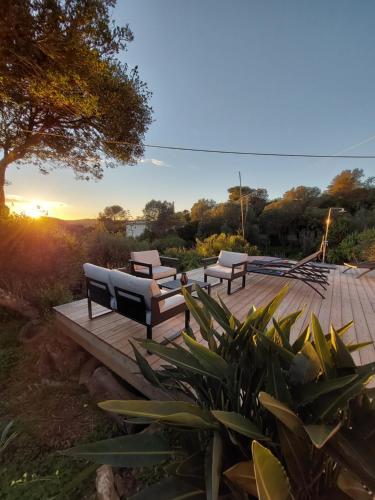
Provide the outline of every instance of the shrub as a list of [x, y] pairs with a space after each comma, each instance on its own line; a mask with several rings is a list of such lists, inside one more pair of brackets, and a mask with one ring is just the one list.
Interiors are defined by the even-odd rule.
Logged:
[[82, 246], [75, 236], [67, 232], [57, 223], [48, 219], [34, 219], [18, 216], [12, 216], [5, 219], [0, 219], [0, 286], [28, 300], [34, 305], [38, 303], [40, 293], [45, 294], [45, 290], [59, 283], [60, 293], [63, 289], [68, 292], [72, 288], [80, 281], [83, 252]]
[[336, 247], [329, 250], [328, 254], [328, 258], [330, 262], [341, 264], [344, 262], [348, 262], [366, 260], [375, 260], [375, 229], [366, 229], [365, 231], [352, 233], [343, 239]]
[[101, 223], [86, 239], [85, 246], [86, 259], [90, 262], [94, 264], [110, 268], [126, 266], [130, 257], [130, 253], [134, 251], [148, 250], [149, 246], [148, 242], [130, 237], [128, 237], [123, 233], [110, 233]]
[[220, 234], [214, 234], [203, 240], [197, 239], [196, 251], [203, 257], [209, 257], [218, 255], [222, 249], [236, 252], [244, 252], [250, 255], [259, 255], [258, 250], [256, 246], [252, 246], [239, 235], [233, 235], [222, 233]]
[[137, 434], [76, 448], [67, 453], [102, 463], [127, 467], [152, 465], [174, 457], [175, 463], [168, 470], [170, 476], [140, 494], [136, 498], [167, 498], [188, 497], [196, 495], [209, 499], [258, 497], [284, 499], [343, 498], [342, 490], [351, 498], [372, 498], [366, 494], [375, 488], [375, 465], [372, 452], [375, 411], [372, 392], [365, 387], [375, 372], [375, 362], [357, 368], [350, 354], [364, 345], [345, 345], [343, 338], [353, 322], [337, 330], [332, 327], [325, 335], [316, 316], [312, 315], [311, 324], [292, 342], [290, 330], [302, 314], [301, 310], [275, 320], [274, 316], [287, 291], [286, 286], [270, 303], [257, 309], [251, 308], [246, 318], [241, 322], [222, 302], [221, 306], [201, 289], [197, 290], [201, 304], [184, 290], [185, 299], [199, 327], [206, 346], [198, 342], [191, 330], [183, 334], [184, 347], [172, 343], [168, 346], [149, 340], [138, 340], [141, 347], [162, 359], [161, 369], [155, 371], [138, 349], [133, 346], [138, 365], [145, 378], [160, 389], [172, 390], [174, 399], [179, 392], [183, 397], [176, 401], [106, 401], [99, 405], [104, 409], [142, 423], [153, 422], [179, 430], [179, 441], [167, 443], [161, 434]]
[[167, 248], [184, 248], [186, 244], [184, 240], [177, 235], [173, 234], [171, 234], [161, 238], [153, 240], [150, 244], [150, 248], [155, 249], [157, 249], [159, 252], [164, 253]]
[[178, 248], [167, 248], [164, 253], [167, 256], [173, 257], [179, 259], [179, 264], [178, 269], [180, 272], [184, 272], [201, 267], [201, 258], [197, 251], [192, 249]]

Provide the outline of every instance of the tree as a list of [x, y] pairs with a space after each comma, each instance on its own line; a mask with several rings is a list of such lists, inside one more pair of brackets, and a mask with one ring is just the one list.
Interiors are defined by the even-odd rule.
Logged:
[[344, 196], [349, 194], [353, 191], [364, 186], [364, 184], [362, 180], [364, 176], [363, 170], [358, 168], [351, 170], [343, 170], [340, 174], [336, 175], [330, 184], [327, 189], [328, 194], [332, 196]]
[[138, 75], [137, 68], [130, 70], [115, 57], [134, 38], [129, 26], [122, 27], [111, 25], [110, 10], [115, 4], [115, 0], [8, 0], [1, 0], [0, 7], [0, 210], [5, 208], [4, 182], [6, 170], [9, 165], [31, 163], [38, 165], [42, 173], [47, 173], [49, 168], [70, 166], [79, 179], [101, 178], [105, 167], [115, 166], [114, 161], [124, 164], [134, 164], [143, 152], [142, 138], [151, 121], [151, 109], [148, 104], [149, 91]]
[[98, 219], [104, 221], [102, 220], [119, 221], [124, 221], [128, 220], [130, 216], [130, 212], [128, 210], [124, 210], [121, 206], [117, 205], [114, 205], [106, 207], [103, 211], [99, 213]]
[[203, 199], [203, 198], [198, 200], [198, 201], [194, 203], [191, 209], [191, 219], [193, 222], [196, 221], [200, 222], [201, 221], [207, 216], [208, 212], [216, 206], [216, 202], [212, 199]]
[[147, 222], [147, 229], [152, 232], [153, 236], [160, 238], [161, 237], [165, 236], [168, 230], [173, 229], [176, 224], [176, 218], [174, 204], [173, 202], [164, 201], [156, 200], [152, 200], [146, 204], [143, 211], [144, 217]]
[[240, 201], [241, 195], [243, 200], [243, 205], [245, 208], [245, 213], [251, 207], [258, 216], [262, 211], [267, 202], [268, 196], [267, 190], [263, 188], [252, 188], [248, 186], [233, 186], [228, 189], [229, 196], [228, 199], [233, 202]]

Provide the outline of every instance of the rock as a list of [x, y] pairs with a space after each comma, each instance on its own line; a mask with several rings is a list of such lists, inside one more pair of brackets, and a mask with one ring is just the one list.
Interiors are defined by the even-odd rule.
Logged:
[[97, 469], [96, 474], [96, 480], [97, 500], [121, 500], [115, 488], [113, 471], [111, 466], [103, 465]]
[[[95, 369], [92, 375], [86, 385], [92, 398], [96, 402], [107, 400], [120, 399], [140, 399], [139, 396], [131, 392], [118, 381], [106, 367], [102, 366]], [[117, 424], [128, 433], [132, 433], [133, 427], [131, 424], [127, 424], [122, 417], [113, 413], [107, 413], [113, 417]]]
[[120, 498], [127, 497], [126, 492], [127, 494], [128, 490], [125, 479], [123, 477], [120, 473], [115, 473], [114, 476], [114, 481], [116, 489], [117, 492]]
[[61, 375], [70, 375], [76, 373], [85, 361], [86, 361], [88, 354], [76, 344], [66, 345], [59, 340], [53, 338], [43, 346], [52, 361], [55, 368]]
[[40, 315], [38, 310], [32, 306], [25, 300], [21, 297], [9, 291], [0, 288], [0, 306], [11, 310], [18, 313], [23, 316], [32, 320], [39, 318]]
[[83, 364], [80, 370], [79, 380], [79, 384], [82, 385], [82, 384], [86, 385], [88, 382], [92, 374], [97, 367], [101, 365], [101, 364], [96, 358], [92, 357], [91, 357]]

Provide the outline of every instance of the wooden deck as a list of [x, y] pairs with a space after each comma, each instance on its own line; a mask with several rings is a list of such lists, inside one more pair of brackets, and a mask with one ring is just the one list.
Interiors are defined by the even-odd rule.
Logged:
[[[214, 286], [211, 291], [213, 296], [220, 295], [226, 304], [238, 318], [242, 319], [251, 305], [260, 306], [266, 304], [281, 288], [285, 283], [289, 282], [289, 291], [276, 316], [281, 316], [304, 307], [304, 312], [291, 332], [295, 337], [309, 321], [312, 311], [318, 316], [324, 329], [328, 330], [330, 323], [338, 328], [353, 319], [355, 324], [346, 335], [346, 341], [361, 342], [375, 339], [375, 273], [370, 273], [360, 279], [354, 279], [359, 272], [355, 270], [342, 274], [343, 267], [338, 266], [331, 271], [329, 279], [331, 284], [324, 300], [316, 293], [302, 282], [248, 273], [245, 289], [235, 291], [241, 280], [234, 282], [232, 287], [234, 291], [229, 297], [226, 293], [226, 284]], [[152, 387], [140, 374], [134, 359], [132, 348], [129, 340], [145, 337], [146, 328], [114, 312], [89, 321], [87, 310], [87, 301], [85, 299], [55, 307], [58, 322], [65, 327], [63, 331], [94, 356], [134, 387], [148, 397], [168, 397]], [[154, 339], [159, 341], [184, 327], [184, 318], [181, 314], [154, 328], [153, 335]], [[357, 363], [364, 364], [375, 360], [375, 346], [369, 346], [354, 354]], [[187, 274], [192, 278], [203, 280], [203, 269], [196, 269]], [[149, 355], [148, 360], [152, 367], [157, 368], [160, 362], [156, 356]], [[106, 311], [101, 306], [94, 306], [94, 314]], [[196, 322], [192, 319], [191, 325], [194, 331], [198, 330]], [[181, 338], [176, 341], [181, 342]]]

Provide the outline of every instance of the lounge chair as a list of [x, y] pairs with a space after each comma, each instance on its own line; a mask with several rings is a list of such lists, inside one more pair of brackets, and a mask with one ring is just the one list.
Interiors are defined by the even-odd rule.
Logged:
[[324, 299], [324, 295], [313, 285], [317, 285], [326, 290], [329, 285], [327, 274], [331, 271], [327, 268], [318, 266], [313, 263], [321, 256], [321, 251], [319, 251], [295, 263], [281, 259], [269, 260], [262, 264], [260, 260], [253, 260], [248, 262], [247, 269], [248, 273], [255, 273], [278, 277], [301, 280], [313, 289]]
[[350, 270], [351, 269], [365, 269], [365, 271], [356, 276], [356, 280], [357, 279], [374, 270], [375, 270], [375, 261], [361, 261], [363, 262], [351, 263], [344, 263], [344, 266], [348, 267], [342, 272], [344, 273]]
[[133, 276], [119, 270], [111, 270], [87, 263], [83, 265], [86, 281], [89, 319], [103, 315], [92, 316], [92, 301], [108, 309], [104, 314], [114, 311], [141, 324], [145, 325], [147, 329], [147, 338], [151, 340], [153, 327], [175, 316], [181, 312], [185, 312], [185, 328], [189, 327], [190, 315], [184, 298], [179, 289], [170, 291], [161, 290], [155, 280]]
[[131, 274], [135, 276], [157, 280], [172, 276], [176, 279], [177, 273], [176, 267], [168, 267], [161, 264], [167, 263], [175, 265], [173, 266], [178, 266], [179, 260], [176, 258], [161, 256], [157, 250], [149, 250], [151, 251], [131, 252], [131, 258], [129, 262], [131, 269]]
[[[245, 253], [241, 253], [226, 251], [222, 250], [218, 257], [213, 257], [202, 259], [204, 266], [204, 281], [207, 282], [207, 276], [219, 278], [221, 283], [225, 280], [228, 280], [227, 291], [229, 296], [231, 293], [231, 284], [233, 280], [242, 277], [242, 288], [245, 288], [247, 270], [246, 269], [248, 261], [248, 255]], [[213, 263], [215, 265], [208, 265]]]

